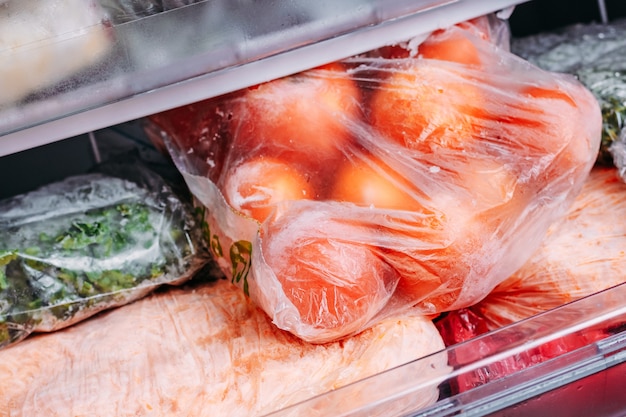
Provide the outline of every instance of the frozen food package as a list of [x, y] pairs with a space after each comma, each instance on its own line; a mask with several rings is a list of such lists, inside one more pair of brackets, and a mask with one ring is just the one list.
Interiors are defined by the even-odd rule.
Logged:
[[389, 47], [149, 117], [147, 130], [151, 137], [161, 137], [197, 200], [205, 210], [206, 230], [214, 257], [231, 280], [239, 285], [272, 319], [276, 325], [310, 342], [323, 343], [355, 334], [396, 311], [413, 306], [426, 316], [473, 305], [524, 264], [541, 242], [550, 224], [561, 218], [579, 192], [595, 160], [601, 136], [601, 115], [597, 100], [572, 76], [544, 71], [500, 47], [478, 23], [470, 22], [434, 32], [420, 41]]
[[599, 167], [592, 171], [581, 192], [564, 218], [551, 226], [542, 244], [521, 268], [497, 286], [486, 298], [470, 308], [474, 314], [482, 320], [488, 330], [496, 329], [626, 282], [624, 271], [626, 267], [626, 226], [623, 221], [626, 210], [626, 185], [620, 179], [615, 169]]
[[[514, 53], [547, 70], [573, 74], [589, 89], [600, 102], [603, 119], [602, 141], [597, 163], [610, 166], [615, 162], [614, 153], [618, 152], [623, 161], [624, 157], [623, 142], [620, 138], [626, 116], [626, 80], [624, 71], [626, 67], [626, 20], [619, 19], [606, 24], [597, 23], [577, 24], [546, 32], [519, 38], [512, 38], [511, 49]], [[619, 163], [618, 167], [626, 170], [626, 165]], [[622, 142], [614, 147], [614, 142]]]
[[[414, 379], [445, 376], [450, 371], [445, 356], [426, 357], [444, 347], [433, 322], [414, 312], [396, 315], [345, 341], [319, 345], [307, 343], [273, 325], [267, 316], [246, 297], [240, 289], [224, 279], [210, 282], [188, 284], [184, 287], [160, 290], [141, 300], [55, 333], [38, 335], [10, 348], [0, 351], [0, 374], [11, 376], [0, 379], [0, 416], [63, 415], [92, 415], [96, 409], [99, 416], [165, 415], [170, 416], [261, 416], [350, 383], [423, 357], [420, 375], [411, 375]], [[438, 387], [429, 387], [411, 398], [414, 408], [434, 403], [438, 396]], [[359, 399], [347, 397], [323, 410], [310, 410], [309, 415], [336, 415], [341, 408]], [[386, 416], [397, 415], [391, 407]]]
[[6, 0], [0, 4], [0, 92], [0, 108], [11, 105], [44, 88], [51, 87], [84, 69], [103, 60], [112, 48], [114, 41], [112, 32], [106, 21], [105, 13], [96, 0]]
[[15, 344], [34, 332], [50, 332], [69, 326], [103, 310], [125, 304], [144, 296], [161, 284], [179, 284], [187, 280], [209, 260], [198, 219], [190, 201], [174, 193], [162, 179], [139, 163], [131, 166], [112, 161], [98, 167], [100, 171], [71, 177], [27, 193], [0, 201], [0, 348]]

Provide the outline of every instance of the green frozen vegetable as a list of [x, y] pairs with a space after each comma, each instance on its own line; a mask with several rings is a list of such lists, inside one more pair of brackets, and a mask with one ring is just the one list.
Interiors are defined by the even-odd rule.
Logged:
[[[99, 173], [77, 176], [0, 202], [0, 347], [15, 343], [33, 332], [57, 330], [75, 323], [102, 310], [124, 304], [143, 296], [161, 284], [177, 284], [184, 281], [206, 263], [207, 257], [200, 228], [195, 226], [194, 211], [189, 203], [179, 198], [156, 174], [140, 169], [137, 181]], [[124, 169], [125, 174], [134, 170]]]

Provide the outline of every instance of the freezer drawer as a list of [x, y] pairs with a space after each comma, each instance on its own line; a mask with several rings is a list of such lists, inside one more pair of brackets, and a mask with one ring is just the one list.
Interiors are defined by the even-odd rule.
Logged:
[[[599, 4], [592, 0], [575, 2], [506, 0], [492, 1], [456, 0], [316, 2], [294, 1], [271, 16], [288, 23], [277, 28], [272, 21], [256, 21], [259, 11], [254, 8], [242, 14], [242, 2], [204, 0], [152, 13], [146, 8], [136, 15], [115, 15], [103, 9], [104, 18], [87, 31], [105, 31], [110, 37], [106, 57], [64, 79], [8, 105], [0, 103], [0, 177], [21, 179], [0, 188], [0, 198], [19, 193], [70, 174], [86, 171], [104, 156], [99, 153], [117, 140], [123, 153], [128, 142], [157, 159], [157, 153], [138, 126], [138, 118], [362, 52], [390, 42], [424, 33], [453, 22], [518, 5], [510, 20], [513, 34], [523, 35], [585, 20], [613, 18], [626, 14], [623, 5], [616, 1]], [[385, 415], [408, 416], [531, 416], [535, 415], [616, 416], [626, 413], [626, 398], [623, 394], [626, 373], [626, 283], [438, 352], [451, 366], [450, 372], [437, 378], [421, 379], [419, 373], [421, 359], [271, 414], [275, 417], [312, 415], [357, 416]], [[440, 393], [439, 401], [426, 409], [412, 409], [410, 400], [426, 387], [436, 387]], [[596, 340], [560, 350], [547, 360], [536, 360], [536, 353], [569, 340], [585, 339], [592, 332]], [[19, 0], [0, 0], [0, 13], [7, 3]], [[571, 5], [571, 13], [553, 14]], [[258, 2], [255, 7], [262, 8], [273, 2]], [[0, 48], [0, 58], [10, 53]], [[50, 39], [53, 46], [63, 39]], [[174, 37], [172, 28], [182, 28]], [[197, 27], [210, 28], [200, 34]], [[511, 365], [511, 373], [501, 370]]]

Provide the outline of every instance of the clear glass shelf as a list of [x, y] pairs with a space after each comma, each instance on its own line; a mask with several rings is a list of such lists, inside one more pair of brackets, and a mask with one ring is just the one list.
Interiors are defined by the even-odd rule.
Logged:
[[[170, 109], [367, 51], [383, 45], [405, 40], [457, 22], [510, 7], [525, 0], [494, 0], [486, 2], [471, 0], [333, 0], [276, 2], [271, 0], [187, 0], [188, 5], [152, 14], [140, 13], [119, 19], [108, 10], [98, 9], [96, 0], [64, 0], [63, 3], [79, 2], [73, 8], [82, 10], [89, 19], [64, 13], [58, 24], [67, 20], [71, 32], [55, 26], [48, 31], [50, 35], [17, 47], [0, 42], [0, 76], [4, 75], [4, 86], [15, 86], [18, 90], [0, 100], [0, 156], [5, 155]], [[38, 19], [29, 17], [30, 8], [53, 4], [60, 0], [0, 0], [0, 24], [13, 23], [28, 27]], [[39, 58], [56, 65], [56, 71], [35, 65]], [[38, 77], [39, 83], [21, 83], [28, 76]], [[103, 2], [124, 3], [128, 0], [99, 0]]]

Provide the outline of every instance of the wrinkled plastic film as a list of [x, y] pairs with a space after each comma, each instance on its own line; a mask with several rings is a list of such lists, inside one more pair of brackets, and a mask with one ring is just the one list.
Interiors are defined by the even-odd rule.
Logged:
[[626, 204], [626, 185], [620, 180], [616, 169], [599, 167], [592, 171], [581, 192], [563, 219], [552, 225], [540, 247], [525, 265], [500, 284], [483, 300], [470, 308], [483, 319], [491, 330], [513, 323], [618, 285], [626, 281], [622, 273], [626, 263], [623, 249], [626, 242], [626, 231], [621, 222]]
[[220, 198], [205, 201], [208, 219], [215, 212], [234, 212], [232, 223], [212, 223], [216, 240], [256, 225], [260, 233], [250, 241], [228, 238], [230, 248], [221, 252], [230, 275], [280, 326], [308, 341], [325, 342], [356, 333], [389, 314], [412, 305], [428, 316], [474, 304], [522, 265], [539, 245], [549, 226], [563, 215], [579, 192], [595, 158], [601, 130], [600, 112], [595, 98], [571, 76], [546, 72], [507, 52], [492, 36], [498, 30], [495, 22], [479, 18], [433, 34], [419, 44], [393, 45], [336, 63], [151, 117], [180, 169], [219, 191]]
[[512, 51], [547, 70], [574, 74], [594, 95], [600, 103], [603, 119], [602, 140], [598, 156], [598, 163], [605, 165], [615, 164], [620, 170], [624, 168], [619, 149], [621, 145], [617, 143], [613, 149], [613, 143], [619, 142], [626, 116], [626, 85], [624, 75], [626, 64], [624, 59], [626, 22], [622, 19], [605, 24], [594, 23], [586, 24], [578, 24], [552, 31], [512, 40]]
[[102, 172], [73, 177], [0, 202], [0, 347], [16, 343], [33, 332], [52, 331], [69, 326], [105, 309], [125, 304], [145, 295], [161, 284], [178, 284], [188, 279], [208, 261], [204, 248], [203, 239], [191, 206], [171, 191], [162, 179], [144, 168], [111, 165]]

